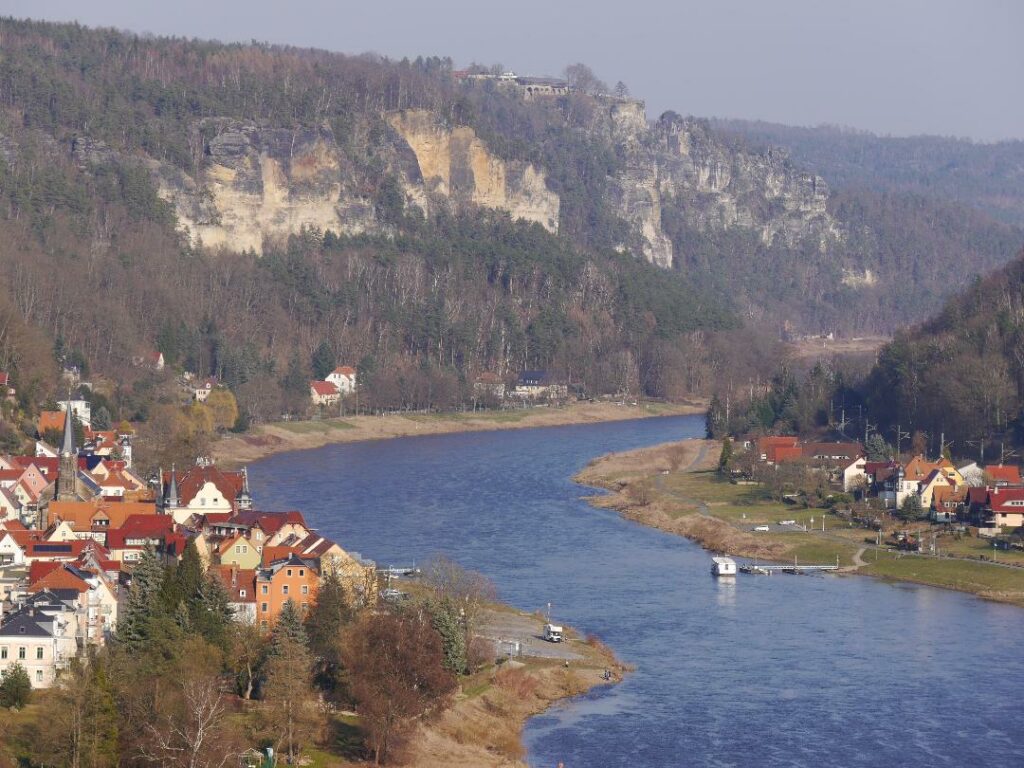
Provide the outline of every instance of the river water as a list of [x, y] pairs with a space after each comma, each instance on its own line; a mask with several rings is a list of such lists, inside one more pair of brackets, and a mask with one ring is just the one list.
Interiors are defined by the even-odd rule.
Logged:
[[318, 530], [383, 565], [406, 564], [441, 552], [492, 577], [505, 601], [530, 611], [553, 603], [553, 617], [600, 637], [638, 670], [622, 683], [556, 706], [528, 723], [525, 733], [530, 765], [572, 768], [622, 766], [1024, 766], [1024, 611], [951, 592], [908, 585], [889, 585], [864, 577], [814, 576], [740, 577], [730, 584], [709, 576], [709, 556], [691, 542], [621, 520], [615, 513], [592, 509], [569, 478], [596, 455], [703, 434], [702, 417], [674, 417], [594, 425], [424, 437], [341, 445], [272, 457], [249, 467], [254, 492], [262, 509], [300, 509]]

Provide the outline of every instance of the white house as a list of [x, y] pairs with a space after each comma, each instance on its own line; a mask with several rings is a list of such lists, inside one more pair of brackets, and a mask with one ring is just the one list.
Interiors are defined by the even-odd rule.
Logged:
[[867, 482], [867, 475], [865, 469], [867, 461], [865, 457], [858, 457], [843, 469], [843, 486], [844, 492], [848, 493], [855, 488]]
[[348, 394], [356, 390], [356, 379], [357, 373], [354, 368], [347, 366], [339, 366], [326, 376], [325, 381], [333, 384], [341, 395]]
[[5, 617], [0, 627], [0, 673], [19, 663], [27, 672], [33, 688], [47, 688], [53, 685], [60, 670], [64, 669], [77, 652], [76, 638], [78, 621], [74, 611], [58, 601], [33, 601]]
[[206, 401], [213, 390], [217, 385], [217, 380], [213, 378], [209, 378], [200, 381], [198, 384], [193, 387], [193, 396], [196, 401], [201, 403]]
[[[81, 399], [74, 399], [70, 401], [70, 405], [72, 412], [78, 419], [84, 427], [91, 428], [91, 405], [88, 401]], [[57, 403], [60, 411], [66, 412], [69, 404], [67, 401], [62, 401]]]

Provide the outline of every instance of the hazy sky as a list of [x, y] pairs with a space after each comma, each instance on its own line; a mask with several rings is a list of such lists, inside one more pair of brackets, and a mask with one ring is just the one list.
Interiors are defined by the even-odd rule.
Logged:
[[2, 15], [67, 20], [150, 33], [237, 41], [260, 40], [353, 53], [373, 51], [390, 56], [449, 55], [459, 65], [500, 63], [523, 74], [560, 74], [567, 64], [582, 60], [610, 83], [623, 79], [654, 116], [667, 109], [702, 116], [755, 118], [801, 125], [834, 123], [894, 134], [934, 133], [986, 139], [1024, 138], [1024, 3], [1019, 0], [683, 0], [522, 0], [501, 3], [459, 0], [93, 0], [0, 0]]

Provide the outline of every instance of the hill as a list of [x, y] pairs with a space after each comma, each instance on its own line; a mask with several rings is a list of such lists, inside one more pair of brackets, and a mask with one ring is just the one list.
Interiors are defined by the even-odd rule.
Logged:
[[1007, 260], [1022, 242], [1019, 230], [956, 206], [896, 191], [872, 199], [832, 190], [822, 177], [776, 150], [755, 150], [702, 120], [668, 113], [648, 123], [642, 102], [609, 93], [580, 65], [570, 83], [456, 70], [448, 59], [393, 60], [282, 47], [140, 37], [108, 29], [0, 19], [0, 268], [8, 278], [0, 292], [0, 368], [12, 370], [25, 411], [54, 391], [57, 360], [117, 383], [109, 400], [115, 416], [145, 420], [153, 406], [176, 397], [166, 381], [133, 364], [157, 348], [173, 368], [222, 379], [240, 397], [243, 414], [263, 420], [306, 402], [306, 381], [327, 361], [358, 365], [375, 407], [440, 407], [470, 400], [475, 375], [546, 367], [591, 392], [642, 391], [656, 397], [708, 391], [725, 368], [741, 380], [775, 354], [769, 341], [781, 332], [885, 333], [927, 313], [962, 280]]
[[949, 137], [931, 136], [895, 137], [879, 136], [869, 132], [832, 126], [797, 127], [759, 121], [713, 120], [711, 124], [718, 129], [743, 137], [752, 148], [784, 147], [796, 162], [814, 168], [834, 186], [872, 189], [877, 192], [908, 192], [970, 207], [1017, 227], [1024, 226], [1024, 140], [983, 143]]
[[1024, 424], [1021, 417], [1024, 404], [1024, 252], [1017, 260], [970, 286], [946, 304], [933, 319], [898, 336], [880, 352], [878, 362], [864, 387], [872, 417], [885, 427], [899, 425], [904, 432], [924, 431], [934, 445], [943, 433], [947, 440], [955, 440], [954, 451], [959, 455], [978, 454], [983, 443], [989, 459], [999, 454], [1001, 441], [1024, 442]]

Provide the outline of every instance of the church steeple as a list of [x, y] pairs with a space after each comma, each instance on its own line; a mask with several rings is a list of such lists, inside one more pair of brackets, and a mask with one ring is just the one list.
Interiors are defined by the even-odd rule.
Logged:
[[249, 489], [247, 468], [243, 467], [241, 471], [242, 481], [242, 487], [236, 499], [238, 509], [243, 510], [250, 510], [252, 507], [252, 498]]
[[66, 403], [62, 445], [59, 454], [59, 469], [57, 481], [57, 501], [73, 501], [78, 499], [78, 485], [77, 481], [78, 465], [77, 449], [75, 444], [73, 424], [74, 415], [69, 391], [68, 399]]
[[165, 509], [177, 509], [180, 505], [178, 486], [175, 466], [172, 463], [172, 468], [170, 482], [167, 488], [164, 505]]
[[73, 424], [73, 413], [70, 394], [66, 403], [62, 445], [60, 452], [61, 456], [71, 454], [76, 452], [75, 447]]

